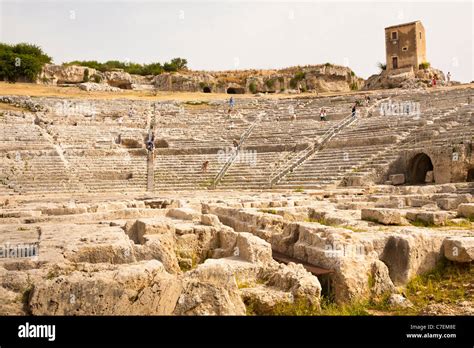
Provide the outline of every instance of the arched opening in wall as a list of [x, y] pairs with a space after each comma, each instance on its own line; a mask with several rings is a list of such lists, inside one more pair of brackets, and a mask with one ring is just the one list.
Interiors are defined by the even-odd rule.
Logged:
[[202, 90], [203, 93], [211, 93], [211, 87], [205, 86], [207, 87], [203, 87]]
[[409, 184], [423, 184], [427, 182], [434, 181], [432, 180], [427, 180], [427, 172], [433, 172], [433, 165], [431, 160], [429, 156], [424, 153], [419, 153], [413, 157], [409, 164], [408, 171], [408, 176], [407, 174]]
[[245, 93], [245, 89], [240, 87], [229, 87], [226, 92], [228, 93], [226, 94], [243, 94]]
[[467, 176], [466, 181], [469, 182], [474, 182], [474, 168], [470, 168], [467, 173]]

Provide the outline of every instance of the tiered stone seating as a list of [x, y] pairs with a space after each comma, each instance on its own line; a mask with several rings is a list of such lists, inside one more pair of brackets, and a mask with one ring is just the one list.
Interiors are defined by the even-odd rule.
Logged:
[[[234, 148], [235, 142], [241, 142], [239, 149], [246, 159], [236, 161], [229, 166], [217, 186], [222, 189], [241, 188], [261, 189], [270, 187], [270, 179], [309, 148], [321, 140], [344, 119], [350, 114], [350, 107], [357, 100], [363, 100], [363, 94], [332, 97], [274, 99], [260, 98], [238, 99], [234, 110], [229, 114], [227, 101], [211, 102], [206, 105], [191, 105], [172, 102], [131, 101], [126, 99], [108, 100], [71, 100], [41, 97], [27, 99], [42, 107], [39, 112], [4, 112], [1, 118], [0, 152], [10, 158], [2, 163], [0, 193], [22, 192], [99, 191], [145, 191], [147, 179], [147, 153], [144, 147], [144, 141], [149, 127], [154, 123], [157, 148], [155, 152], [154, 177], [155, 189], [201, 189], [210, 187], [225, 163], [218, 155]], [[369, 175], [374, 169], [384, 168], [396, 159], [400, 151], [428, 146], [444, 146], [456, 141], [471, 142], [474, 135], [473, 127], [468, 127], [472, 118], [471, 106], [467, 104], [470, 89], [434, 92], [388, 91], [372, 95], [372, 103], [383, 98], [390, 98], [392, 102], [407, 101], [420, 103], [421, 117], [383, 115], [377, 107], [366, 114], [364, 106], [360, 107], [357, 121], [341, 129], [318, 151], [307, 158], [272, 187], [276, 188], [306, 188], [338, 183], [344, 177]], [[327, 121], [319, 121], [320, 107], [327, 109]], [[209, 162], [207, 170], [203, 173], [202, 166], [205, 161]], [[246, 139], [241, 138], [250, 129]]]
[[269, 152], [256, 152], [245, 152], [238, 161], [231, 166], [218, 187], [222, 189], [229, 188], [258, 189], [263, 189], [268, 187], [269, 179], [276, 170], [292, 156], [295, 154], [291, 151]]
[[122, 149], [118, 150], [108, 150], [82, 151], [76, 150], [68, 155], [72, 167], [76, 168], [76, 175], [80, 182], [82, 188], [88, 192], [115, 191], [121, 192], [134, 191], [146, 191], [146, 156], [144, 150], [133, 150]]
[[415, 120], [411, 126], [409, 122], [405, 122], [408, 133], [405, 138], [395, 144], [389, 145], [383, 150], [355, 169], [354, 173], [349, 173], [349, 176], [362, 176], [369, 175], [375, 171], [388, 167], [393, 161], [397, 159], [402, 151], [413, 150], [420, 150], [462, 142], [472, 142], [474, 139], [474, 128], [470, 124], [470, 116], [469, 112], [472, 108], [467, 102], [467, 96], [470, 92], [470, 90], [461, 92], [453, 92], [453, 95], [447, 98], [431, 98], [428, 100], [422, 100], [421, 112], [423, 117], [419, 120]]
[[[344, 176], [362, 176], [370, 174], [377, 168], [386, 167], [398, 157], [400, 150], [416, 147], [421, 149], [426, 146], [435, 146], [454, 139], [460, 134], [465, 141], [472, 141], [472, 127], [465, 129], [470, 117], [467, 111], [468, 105], [462, 106], [463, 102], [467, 101], [466, 92], [454, 92], [452, 96], [445, 101], [430, 95], [428, 99], [423, 99], [423, 95], [419, 96], [421, 107], [422, 117], [406, 116], [383, 116], [378, 109], [370, 117], [359, 120], [340, 132], [334, 140], [330, 142], [324, 150], [317, 153], [280, 181], [276, 186], [281, 188], [314, 187], [321, 185], [338, 183]], [[453, 117], [455, 122], [448, 131], [441, 132], [439, 137], [433, 137], [432, 129], [438, 130], [441, 124], [445, 126]], [[406, 95], [393, 98], [394, 102], [406, 100]], [[459, 98], [463, 101], [456, 100], [455, 106], [461, 104], [460, 111], [453, 105], [452, 101]]]
[[[174, 189], [205, 189], [211, 185], [213, 179], [223, 164], [218, 162], [218, 158], [216, 154], [191, 154], [189, 155], [157, 155], [155, 158], [155, 189], [161, 190]], [[206, 172], [202, 172], [202, 166], [205, 161], [209, 161], [208, 167]]]

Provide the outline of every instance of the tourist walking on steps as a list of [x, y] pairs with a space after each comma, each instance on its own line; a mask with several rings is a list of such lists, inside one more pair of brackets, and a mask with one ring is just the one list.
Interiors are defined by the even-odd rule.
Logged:
[[228, 111], [230, 114], [233, 109], [235, 105], [235, 103], [233, 97], [230, 97], [229, 102], [229, 111]]
[[449, 86], [451, 78], [451, 75], [449, 71], [447, 75], [447, 80], [446, 84]]
[[205, 161], [204, 161], [202, 165], [201, 170], [202, 173], [206, 173], [208, 169], [209, 163], [209, 161], [207, 160]]
[[146, 147], [148, 151], [153, 151], [154, 147], [154, 145], [155, 137], [153, 128], [151, 128], [149, 132], [147, 141], [146, 143]]
[[369, 106], [370, 102], [370, 97], [368, 96], [366, 96], [365, 99], [366, 106]]
[[322, 121], [326, 121], [326, 112], [325, 108], [321, 108], [320, 113], [320, 120]]
[[351, 116], [354, 117], [356, 117], [356, 108], [357, 110], [356, 106], [356, 102], [352, 107], [352, 112]]

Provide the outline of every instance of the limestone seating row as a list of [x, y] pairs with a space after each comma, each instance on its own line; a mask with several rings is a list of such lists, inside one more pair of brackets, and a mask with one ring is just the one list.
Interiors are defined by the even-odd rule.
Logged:
[[[211, 185], [213, 179], [224, 163], [220, 163], [217, 154], [202, 154], [198, 155], [195, 154], [191, 155], [159, 155], [155, 157], [155, 188], [162, 189], [168, 189], [172, 188], [181, 189], [204, 189]], [[209, 161], [207, 171], [203, 172], [202, 168], [205, 161]]]
[[231, 166], [222, 180], [219, 184], [218, 188], [239, 188], [250, 189], [248, 188], [259, 189], [266, 188], [272, 172], [274, 171], [294, 153], [292, 152], [285, 152], [256, 152], [254, 159], [251, 154], [247, 157], [244, 156]]
[[288, 175], [281, 180], [276, 186], [278, 188], [289, 188], [310, 187], [314, 184], [318, 185], [322, 183], [334, 183], [339, 180], [348, 172], [373, 156], [378, 151], [382, 151], [385, 146], [364, 146], [360, 147], [353, 147], [345, 149], [340, 149], [326, 148], [318, 152]]

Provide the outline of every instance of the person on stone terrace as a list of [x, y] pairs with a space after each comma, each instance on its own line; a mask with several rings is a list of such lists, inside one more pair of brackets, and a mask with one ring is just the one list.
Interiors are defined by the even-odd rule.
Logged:
[[325, 108], [321, 108], [320, 113], [320, 120], [322, 121], [326, 121], [326, 112]]
[[155, 136], [153, 131], [152, 130], [149, 134], [148, 139], [146, 143], [146, 147], [148, 151], [153, 151], [154, 147]]
[[233, 97], [230, 97], [229, 102], [229, 108], [228, 113], [230, 114], [232, 111], [235, 105], [235, 103]]
[[205, 161], [204, 161], [202, 165], [201, 170], [202, 173], [206, 173], [208, 171], [209, 161], [207, 160]]

